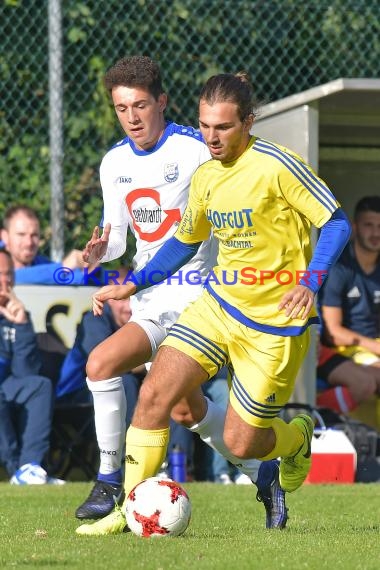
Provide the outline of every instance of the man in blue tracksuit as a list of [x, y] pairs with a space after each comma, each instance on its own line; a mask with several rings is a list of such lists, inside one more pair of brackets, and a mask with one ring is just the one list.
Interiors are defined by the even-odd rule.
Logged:
[[52, 385], [49, 379], [39, 374], [41, 362], [39, 356], [35, 334], [30, 318], [23, 305], [13, 292], [14, 272], [11, 256], [3, 247], [0, 251], [0, 461], [6, 468], [12, 484], [59, 484], [63, 482], [48, 475], [41, 465], [49, 448], [53, 403]]
[[[84, 284], [82, 252], [78, 250], [71, 250], [60, 263], [53, 262], [47, 257], [39, 253], [40, 241], [40, 223], [36, 211], [28, 206], [24, 205], [16, 205], [11, 207], [5, 212], [2, 223], [3, 227], [0, 231], [0, 246], [5, 246], [11, 255], [15, 272], [15, 285], [80, 285]], [[95, 271], [97, 277], [101, 277], [101, 268]], [[92, 284], [90, 276], [85, 284]]]

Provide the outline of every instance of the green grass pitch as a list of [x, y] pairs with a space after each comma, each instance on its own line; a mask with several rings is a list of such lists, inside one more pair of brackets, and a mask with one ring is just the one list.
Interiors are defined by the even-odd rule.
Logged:
[[185, 485], [192, 502], [193, 512], [190, 525], [184, 536], [169, 539], [142, 539], [129, 534], [101, 537], [79, 537], [74, 532], [79, 523], [74, 517], [75, 509], [91, 488], [91, 483], [69, 483], [64, 486], [18, 487], [0, 483], [0, 568], [67, 570], [71, 569], [112, 570], [194, 570], [297, 570], [301, 569], [322, 570], [379, 570], [380, 564], [380, 484], [330, 485], [306, 485], [288, 497], [289, 519], [287, 528], [282, 531], [264, 529], [264, 507], [255, 500], [255, 486], [225, 486], [208, 483], [190, 483]]

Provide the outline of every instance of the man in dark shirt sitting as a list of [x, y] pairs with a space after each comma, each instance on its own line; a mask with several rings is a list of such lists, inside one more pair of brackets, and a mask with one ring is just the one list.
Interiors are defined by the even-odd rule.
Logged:
[[380, 430], [380, 408], [379, 404], [380, 386], [380, 228], [380, 196], [371, 196], [360, 199], [355, 208], [353, 224], [353, 239], [346, 247], [336, 265], [332, 268], [320, 294], [320, 302], [323, 321], [322, 343], [333, 348], [337, 353], [350, 358], [357, 364], [367, 366], [366, 371], [372, 385], [371, 393], [377, 400], [377, 425]]
[[6, 468], [12, 484], [22, 485], [27, 484], [61, 484], [65, 482], [48, 476], [42, 465], [49, 448], [52, 416], [52, 385], [49, 379], [39, 374], [41, 363], [38, 351], [36, 338], [30, 318], [22, 303], [13, 292], [14, 272], [11, 256], [5, 249], [0, 248], [0, 461]]

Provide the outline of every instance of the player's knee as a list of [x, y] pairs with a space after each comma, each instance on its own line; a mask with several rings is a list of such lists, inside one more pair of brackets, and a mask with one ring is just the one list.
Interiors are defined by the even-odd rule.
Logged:
[[173, 408], [171, 415], [171, 417], [175, 422], [184, 426], [189, 427], [193, 426], [196, 422], [188, 406], [179, 405]]
[[252, 459], [266, 456], [273, 449], [273, 443], [270, 439], [270, 430], [264, 429], [258, 429], [253, 431], [249, 437], [243, 437], [241, 432], [237, 431], [224, 433], [224, 443], [233, 455], [240, 459]]
[[97, 381], [106, 379], [110, 376], [109, 371], [105, 371], [105, 365], [104, 360], [101, 354], [95, 349], [89, 355], [86, 367], [86, 373], [88, 378], [92, 381]]
[[244, 441], [238, 438], [234, 433], [229, 432], [224, 434], [224, 442], [226, 446], [233, 455], [240, 459], [244, 459], [248, 458], [248, 448]]
[[158, 409], [161, 411], [165, 411], [168, 409], [170, 414], [170, 404], [167, 400], [165, 396], [165, 392], [162, 390], [158, 390], [155, 382], [149, 382], [149, 378], [146, 378], [143, 383], [140, 390], [139, 395], [139, 406], [146, 410]]

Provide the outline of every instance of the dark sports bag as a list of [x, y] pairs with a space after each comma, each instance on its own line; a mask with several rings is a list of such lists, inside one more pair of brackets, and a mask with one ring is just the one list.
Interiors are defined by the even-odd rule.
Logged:
[[355, 479], [356, 482], [380, 482], [380, 433], [370, 426], [361, 422], [339, 414], [327, 408], [314, 407], [307, 404], [297, 403], [289, 403], [284, 408], [282, 416], [287, 420], [303, 410], [308, 413], [316, 420], [316, 426], [322, 429], [331, 428], [343, 431], [354, 446], [357, 454], [357, 467]]
[[[372, 427], [361, 422], [341, 415], [339, 420], [331, 426], [335, 429], [341, 429], [347, 436], [355, 447], [357, 454], [357, 468], [355, 480], [358, 482], [375, 482], [380, 481], [380, 434]], [[323, 410], [320, 410], [321, 414], [323, 418]]]

